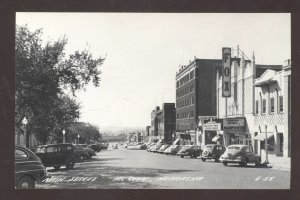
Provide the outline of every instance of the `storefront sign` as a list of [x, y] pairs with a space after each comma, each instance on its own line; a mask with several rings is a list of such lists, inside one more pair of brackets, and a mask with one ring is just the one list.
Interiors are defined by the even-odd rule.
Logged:
[[225, 97], [230, 97], [231, 95], [231, 48], [222, 48], [222, 96]]
[[244, 131], [245, 129], [245, 119], [241, 118], [231, 118], [233, 119], [226, 118], [228, 119], [223, 119], [223, 130], [226, 131]]
[[203, 128], [206, 130], [221, 130], [221, 124], [219, 123], [205, 123], [207, 124], [203, 124]]

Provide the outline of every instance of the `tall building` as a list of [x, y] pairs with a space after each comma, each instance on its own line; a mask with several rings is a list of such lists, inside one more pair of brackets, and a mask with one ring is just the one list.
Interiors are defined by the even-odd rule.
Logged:
[[175, 135], [176, 111], [175, 107], [175, 103], [163, 103], [161, 110], [159, 106], [155, 107], [157, 108], [151, 112], [151, 130], [153, 126], [153, 132], [154, 134], [150, 136], [155, 136], [160, 139], [161, 139], [166, 143], [172, 143], [173, 140]]
[[198, 116], [216, 116], [216, 76], [217, 70], [221, 65], [221, 60], [215, 59], [198, 59], [195, 57], [193, 61], [186, 66], [182, 66], [176, 74], [176, 135], [184, 140], [184, 144], [189, 143], [197, 143], [197, 138], [196, 133], [198, 125]]

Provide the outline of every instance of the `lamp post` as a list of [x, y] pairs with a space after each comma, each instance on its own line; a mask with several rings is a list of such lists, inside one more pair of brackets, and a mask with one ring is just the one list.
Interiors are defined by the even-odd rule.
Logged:
[[80, 136], [79, 133], [77, 136], [78, 140], [77, 144], [79, 144], [79, 140]]
[[[26, 126], [28, 122], [28, 121], [25, 116], [22, 121], [22, 123], [24, 126], [24, 134], [26, 139], [27, 137], [26, 134], [26, 129], [27, 127]], [[29, 145], [28, 143], [27, 145], [27, 139], [26, 140], [26, 147], [30, 146]], [[20, 136], [18, 139], [18, 143], [20, 144]]]
[[62, 134], [63, 132], [63, 143], [65, 143], [65, 134], [66, 132], [63, 128]]
[[265, 152], [266, 156], [265, 160], [265, 164], [266, 164], [270, 163], [268, 161], [268, 145], [267, 130], [267, 125], [266, 121], [263, 121], [263, 123], [265, 127]]

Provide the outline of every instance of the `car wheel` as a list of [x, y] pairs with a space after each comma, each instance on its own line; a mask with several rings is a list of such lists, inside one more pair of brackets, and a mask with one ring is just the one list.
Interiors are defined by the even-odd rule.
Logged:
[[181, 158], [184, 158], [183, 154], [182, 156], [181, 154]]
[[228, 163], [227, 162], [223, 162], [223, 165], [226, 166], [227, 166]]
[[61, 166], [54, 166], [55, 171], [56, 170], [59, 170]]
[[202, 161], [205, 162], [207, 160], [204, 158], [202, 158]]
[[20, 178], [17, 184], [17, 189], [34, 189], [35, 187], [35, 183], [34, 179], [28, 176], [23, 176], [25, 177]]
[[73, 169], [74, 167], [74, 160], [70, 158], [69, 158], [66, 163], [66, 168], [69, 169]]

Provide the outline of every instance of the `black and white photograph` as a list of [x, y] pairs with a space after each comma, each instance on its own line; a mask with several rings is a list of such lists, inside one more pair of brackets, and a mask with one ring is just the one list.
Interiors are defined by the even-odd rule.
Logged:
[[278, 190], [291, 188], [291, 128], [291, 65], [291, 13], [216, 13], [86, 12], [15, 12], [15, 142], [14, 173], [15, 189], [239, 189]]

